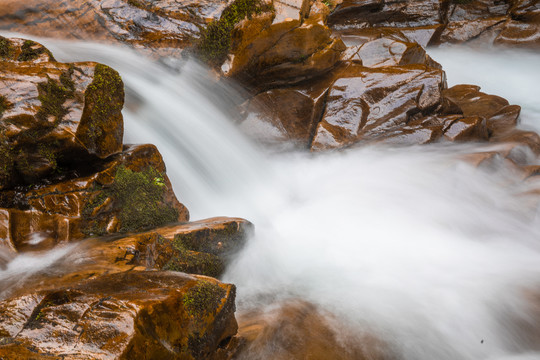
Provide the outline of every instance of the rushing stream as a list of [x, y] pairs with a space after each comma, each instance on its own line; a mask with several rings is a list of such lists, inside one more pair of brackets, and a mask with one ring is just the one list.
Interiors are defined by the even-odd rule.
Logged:
[[[94, 44], [40, 40], [62, 61], [96, 60], [109, 65], [120, 71], [126, 85], [127, 99], [125, 110], [126, 143], [155, 143], [163, 155], [178, 198], [189, 207], [193, 220], [219, 215], [245, 217], [256, 224], [256, 234], [225, 274], [224, 281], [238, 285], [238, 312], [269, 308], [288, 299], [302, 299], [324, 308], [343, 325], [336, 329], [353, 329], [341, 335], [349, 340], [366, 333], [380, 339], [405, 360], [481, 360], [539, 359], [540, 312], [532, 307], [540, 305], [540, 214], [535, 202], [525, 194], [532, 184], [520, 182], [502, 162], [497, 169], [478, 170], [458, 159], [461, 154], [487, 150], [486, 145], [441, 145], [401, 148], [367, 147], [327, 154], [290, 153], [266, 154], [239, 134], [220, 107], [239, 98], [234, 90], [216, 86], [211, 76], [195, 63], [184, 63], [179, 74], [127, 50]], [[540, 56], [526, 53], [522, 56], [457, 49], [432, 50], [435, 59], [442, 62], [451, 84], [466, 82], [484, 85], [484, 91], [507, 97], [512, 102], [523, 106], [525, 125], [540, 129], [540, 112], [538, 99], [533, 90], [540, 81]], [[460, 62], [468, 56], [483, 66], [462, 71]], [[268, 353], [252, 353], [247, 358], [271, 359]], [[7, 269], [12, 272], [24, 260], [19, 257]], [[52, 260], [63, 255], [57, 251], [48, 255]]]

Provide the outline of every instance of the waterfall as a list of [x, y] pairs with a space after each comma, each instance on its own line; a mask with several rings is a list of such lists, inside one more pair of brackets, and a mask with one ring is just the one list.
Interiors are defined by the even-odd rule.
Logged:
[[[481, 170], [459, 160], [460, 156], [475, 151], [488, 151], [490, 146], [475, 144], [439, 144], [402, 148], [375, 146], [317, 155], [300, 152], [267, 154], [240, 134], [221, 107], [240, 98], [233, 89], [219, 87], [207, 71], [193, 61], [182, 64], [179, 72], [146, 59], [131, 50], [99, 44], [77, 43], [40, 39], [60, 61], [94, 60], [110, 65], [119, 71], [126, 85], [127, 100], [125, 109], [126, 143], [155, 143], [163, 155], [178, 198], [188, 206], [194, 219], [219, 215], [244, 217], [255, 223], [256, 233], [225, 274], [224, 280], [238, 286], [238, 312], [273, 306], [289, 299], [303, 299], [323, 308], [352, 330], [352, 334], [369, 333], [385, 342], [405, 360], [484, 360], [536, 359], [540, 356], [531, 331], [538, 331], [539, 313], [533, 319], [529, 294], [537, 290], [540, 282], [540, 217], [535, 199], [527, 194], [536, 184], [521, 181], [502, 161], [496, 168]], [[435, 60], [442, 61], [451, 83], [466, 82], [483, 84], [484, 91], [501, 95], [524, 107], [525, 126], [540, 126], [538, 102], [531, 90], [538, 81], [538, 55], [513, 53], [492, 55], [488, 52], [465, 54], [468, 50], [447, 48], [432, 51]], [[461, 64], [470, 55], [480, 66], [473, 71], [462, 70]], [[493, 75], [497, 70], [496, 83], [481, 83]], [[519, 81], [498, 82], [515, 76]]]

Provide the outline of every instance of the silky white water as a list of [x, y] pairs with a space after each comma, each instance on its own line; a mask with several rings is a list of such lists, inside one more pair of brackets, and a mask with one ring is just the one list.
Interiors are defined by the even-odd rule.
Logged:
[[[186, 63], [179, 75], [128, 50], [93, 44], [77, 44], [42, 40], [60, 61], [95, 60], [112, 66], [120, 72], [126, 85], [127, 99], [125, 111], [126, 143], [155, 143], [163, 155], [178, 198], [188, 206], [194, 219], [220, 215], [245, 217], [255, 223], [256, 234], [231, 265], [223, 280], [238, 285], [238, 311], [261, 308], [289, 298], [300, 298], [321, 306], [354, 331], [346, 337], [368, 332], [379, 338], [405, 360], [450, 360], [461, 359], [518, 360], [540, 359], [539, 344], [531, 339], [540, 319], [531, 317], [529, 295], [540, 290], [540, 214], [532, 195], [524, 195], [534, 184], [521, 182], [502, 162], [496, 170], [478, 170], [457, 159], [461, 153], [487, 150], [477, 145], [440, 145], [392, 149], [370, 147], [319, 155], [303, 153], [264, 154], [238, 133], [220, 107], [223, 101], [237, 101], [236, 95], [216, 89], [211, 77], [197, 64]], [[515, 66], [498, 67], [500, 78], [516, 76], [532, 57], [505, 58]], [[450, 83], [462, 81], [451, 67], [452, 48], [432, 53], [436, 60], [443, 61]], [[511, 102], [525, 106], [534, 124], [537, 104], [532, 88]], [[493, 74], [487, 67], [473, 72], [467, 82], [480, 83]], [[506, 91], [516, 94], [505, 82], [504, 89], [483, 90], [505, 96]], [[478, 53], [479, 61], [488, 64], [497, 57]], [[12, 271], [17, 263], [13, 261], [7, 269]]]

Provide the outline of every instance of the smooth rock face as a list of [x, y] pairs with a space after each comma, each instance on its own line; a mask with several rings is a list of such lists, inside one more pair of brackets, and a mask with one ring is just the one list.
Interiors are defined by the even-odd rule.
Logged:
[[[86, 176], [73, 178], [38, 187], [22, 193], [15, 191], [5, 192], [1, 195], [5, 200], [2, 211], [4, 215], [0, 221], [0, 232], [6, 235], [5, 239], [17, 250], [45, 249], [59, 243], [91, 236], [130, 231], [139, 231], [152, 226], [157, 226], [176, 221], [188, 221], [189, 215], [187, 208], [177, 201], [165, 172], [165, 165], [156, 147], [152, 145], [129, 146], [121, 153], [104, 162], [94, 164], [95, 168], [86, 169], [90, 174]], [[43, 240], [34, 245], [36, 236]], [[17, 203], [13, 203], [13, 199], [22, 199]]]
[[323, 74], [333, 68], [339, 60], [341, 52], [345, 51], [345, 46], [341, 40], [332, 38], [330, 29], [319, 21], [318, 17], [308, 19], [302, 23], [297, 19], [271, 25], [271, 19], [266, 14], [249, 20], [245, 20], [236, 27], [233, 36], [231, 52], [233, 56], [227, 75], [249, 87], [261, 90], [280, 85], [291, 85]]
[[366, 67], [374, 68], [415, 64], [422, 64], [431, 65], [436, 63], [426, 54], [425, 49], [416, 43], [406, 41], [394, 35], [369, 41], [361, 45], [350, 47], [342, 54], [342, 60], [347, 61], [354, 61]]
[[106, 275], [76, 285], [41, 291], [5, 299], [0, 305], [0, 355], [12, 359], [33, 359], [38, 355], [53, 359], [214, 359], [219, 346], [225, 347], [228, 340], [236, 333], [237, 325], [234, 316], [235, 289], [233, 285], [223, 284], [214, 279], [171, 272], [134, 271]]
[[311, 147], [315, 151], [345, 147], [361, 140], [375, 139], [376, 137], [407, 123], [411, 115], [432, 109], [441, 102], [441, 92], [446, 86], [445, 74], [440, 70], [418, 65], [408, 66], [377, 69], [354, 68], [350, 70], [350, 75], [339, 78], [331, 87], [328, 94], [326, 108], [321, 121], [318, 125]]
[[42, 178], [50, 175], [57, 169], [69, 163], [84, 162], [93, 157], [105, 158], [122, 150], [123, 122], [121, 111], [124, 100], [123, 84], [117, 72], [104, 65], [93, 63], [62, 64], [54, 61], [51, 54], [39, 44], [26, 40], [0, 38], [7, 56], [0, 58], [0, 153], [4, 159], [0, 172], [0, 189], [11, 187], [15, 184], [33, 183]]
[[296, 89], [287, 88], [270, 90], [257, 95], [243, 105], [243, 109], [247, 115], [240, 126], [243, 131], [256, 140], [268, 145], [280, 145], [287, 143], [297, 147], [306, 147], [320, 117], [320, 110], [323, 104], [322, 97], [315, 98]]
[[31, 0], [25, 1], [5, 0], [0, 9], [0, 30], [19, 32], [40, 36], [68, 39], [82, 39], [115, 43], [126, 43], [143, 50], [148, 50], [158, 55], [177, 55], [180, 50], [192, 44], [193, 40], [200, 36], [201, 29], [208, 21], [218, 18], [228, 2], [219, 0], [177, 2], [173, 0], [152, 1], [148, 0], [64, 0], [52, 7], [49, 0]]

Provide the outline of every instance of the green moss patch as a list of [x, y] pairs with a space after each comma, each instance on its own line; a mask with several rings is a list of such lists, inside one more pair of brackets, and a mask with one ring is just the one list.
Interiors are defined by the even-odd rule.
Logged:
[[85, 107], [81, 123], [80, 130], [84, 130], [84, 134], [77, 134], [81, 137], [84, 144], [91, 149], [99, 152], [101, 147], [108, 152], [110, 144], [101, 143], [109, 135], [114, 134], [121, 137], [122, 133], [121, 111], [124, 103], [124, 86], [119, 73], [115, 70], [103, 64], [97, 64], [94, 71], [94, 77], [92, 82], [87, 88], [85, 92]]
[[197, 285], [189, 289], [183, 298], [183, 303], [186, 310], [191, 316], [198, 318], [211, 314], [214, 314], [216, 309], [218, 308], [223, 298], [226, 294], [226, 290], [217, 285], [207, 281], [200, 281]]
[[38, 84], [38, 98], [41, 102], [42, 105], [37, 114], [37, 118], [45, 122], [51, 115], [55, 117], [55, 124], [59, 123], [68, 111], [63, 105], [68, 98], [73, 98], [75, 90], [74, 85], [71, 79], [71, 75], [73, 71], [73, 67], [68, 69], [59, 76], [59, 81], [54, 80], [47, 76], [47, 81], [42, 83]]
[[120, 102], [116, 99], [112, 98], [114, 94], [123, 94], [123, 83], [119, 74], [117, 71], [103, 64], [97, 64], [95, 68], [93, 81], [86, 90], [85, 96], [87, 100], [94, 104], [92, 115], [93, 122], [102, 122], [107, 120], [111, 113], [119, 112], [122, 108], [123, 104], [123, 96], [121, 96], [122, 101]]
[[257, 15], [267, 11], [272, 11], [273, 7], [264, 3], [260, 0], [236, 0], [224, 10], [219, 20], [211, 22], [203, 31], [201, 38], [196, 46], [195, 52], [202, 61], [212, 66], [220, 66], [225, 60], [231, 46], [231, 34], [234, 26], [246, 17], [250, 19], [253, 15]]
[[108, 191], [115, 201], [116, 205], [119, 209], [119, 218], [121, 225], [120, 231], [124, 232], [139, 231], [149, 228], [159, 227], [168, 223], [175, 222], [178, 218], [178, 212], [174, 207], [164, 204], [162, 200], [167, 189], [163, 175], [155, 169], [149, 166], [145, 171], [135, 172], [121, 165], [116, 172], [114, 181], [111, 187]]
[[3, 59], [7, 59], [11, 58], [14, 52], [14, 48], [10, 40], [4, 37], [0, 36], [0, 58]]
[[55, 61], [50, 51], [41, 45], [35, 42], [30, 40], [25, 40], [21, 48], [21, 51], [16, 61], [32, 61], [38, 58], [41, 54], [46, 54], [49, 56], [50, 60]]

